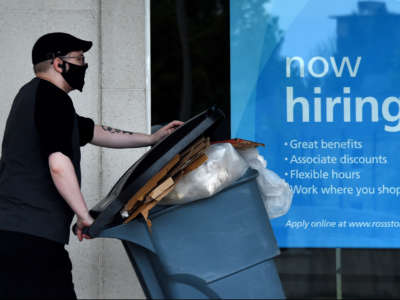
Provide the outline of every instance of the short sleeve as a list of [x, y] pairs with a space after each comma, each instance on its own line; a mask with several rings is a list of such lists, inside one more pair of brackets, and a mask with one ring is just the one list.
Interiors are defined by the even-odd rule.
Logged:
[[92, 141], [94, 133], [94, 127], [95, 125], [93, 120], [89, 118], [83, 117], [77, 115], [78, 119], [79, 137], [80, 146], [83, 146]]
[[61, 152], [67, 156], [72, 160], [73, 155], [72, 144], [72, 136], [75, 113], [71, 100], [67, 97], [59, 97], [57, 94], [46, 91], [41, 93], [39, 89], [36, 99], [34, 117], [37, 130], [42, 151], [46, 158], [51, 154], [57, 152]]

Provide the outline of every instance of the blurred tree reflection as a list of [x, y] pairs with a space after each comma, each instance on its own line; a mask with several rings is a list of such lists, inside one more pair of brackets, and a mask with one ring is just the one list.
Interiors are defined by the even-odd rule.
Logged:
[[229, 75], [228, 71], [229, 57], [229, 43], [227, 17], [228, 1], [199, 1], [167, 0], [151, 2], [151, 16], [152, 102], [152, 124], [164, 123], [174, 118], [185, 120], [214, 104], [227, 111], [229, 103]]
[[[260, 42], [256, 39], [257, 33], [261, 28], [265, 29], [263, 56], [268, 58], [283, 37], [283, 33], [279, 28], [278, 22], [279, 18], [270, 14], [269, 9], [271, 0], [253, 0], [251, 1], [240, 1], [240, 10], [231, 10], [236, 14], [232, 15], [231, 42], [231, 47], [238, 47], [242, 44], [246, 45], [250, 49], [255, 49], [255, 46]], [[248, 53], [242, 53], [242, 55], [252, 55]]]

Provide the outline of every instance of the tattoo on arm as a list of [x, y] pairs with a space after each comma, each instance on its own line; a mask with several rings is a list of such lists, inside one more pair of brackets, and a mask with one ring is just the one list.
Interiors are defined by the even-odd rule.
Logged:
[[118, 129], [115, 129], [111, 127], [102, 125], [101, 127], [102, 127], [104, 131], [107, 131], [113, 134], [115, 133], [118, 134], [127, 134], [132, 135], [135, 133], [131, 132]]

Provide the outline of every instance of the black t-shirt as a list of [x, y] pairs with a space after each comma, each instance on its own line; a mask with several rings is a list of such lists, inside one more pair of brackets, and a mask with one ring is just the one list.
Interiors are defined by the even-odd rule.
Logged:
[[94, 132], [94, 123], [92, 119], [83, 117], [76, 114], [71, 98], [62, 90], [48, 81], [41, 79], [38, 86], [35, 107], [34, 118], [40, 140], [42, 151], [46, 158], [51, 154], [55, 152], [61, 152], [72, 159], [72, 136], [75, 114], [78, 119], [79, 136], [80, 146], [83, 146], [92, 140]]
[[48, 154], [60, 151], [70, 156], [79, 184], [81, 179], [80, 160], [80, 145], [86, 143], [92, 139], [94, 128], [94, 121], [79, 118], [76, 114], [71, 100], [66, 93], [49, 82], [36, 77], [21, 88], [13, 101], [4, 132], [0, 165], [0, 230], [20, 232], [65, 244], [69, 241], [70, 227], [74, 213], [58, 191], [55, 185], [49, 169], [48, 160]]

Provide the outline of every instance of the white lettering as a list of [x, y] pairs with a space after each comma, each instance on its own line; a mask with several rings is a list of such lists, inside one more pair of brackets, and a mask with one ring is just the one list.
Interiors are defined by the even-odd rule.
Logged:
[[[329, 65], [325, 58], [324, 58], [320, 56], [316, 56], [311, 59], [308, 64], [308, 70], [310, 74], [314, 77], [319, 78], [323, 77], [328, 73], [329, 69]], [[323, 71], [320, 73], [319, 74], [314, 71], [314, 63], [318, 61], [322, 62], [323, 66]]]

